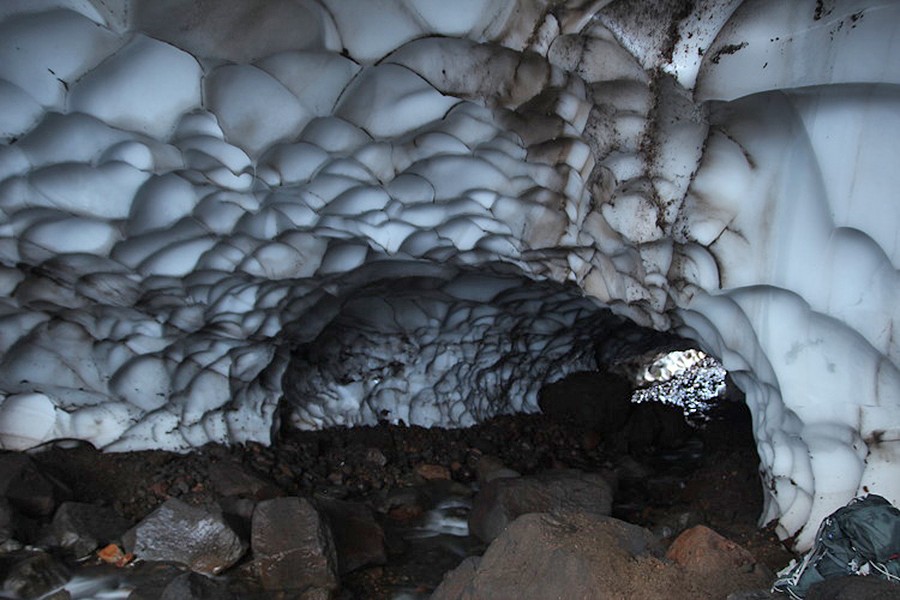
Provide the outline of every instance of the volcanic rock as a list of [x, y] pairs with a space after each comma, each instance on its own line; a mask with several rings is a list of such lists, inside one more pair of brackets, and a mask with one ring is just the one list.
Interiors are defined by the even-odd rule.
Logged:
[[548, 598], [575, 598], [608, 599], [662, 597], [643, 594], [633, 586], [641, 584], [640, 568], [660, 568], [663, 564], [654, 556], [659, 553], [654, 537], [645, 529], [608, 517], [583, 513], [567, 513], [561, 516], [533, 513], [518, 518], [496, 538], [480, 560], [468, 559], [455, 570], [448, 574], [432, 596], [432, 600], [485, 600], [493, 598], [509, 598], [542, 600]]
[[752, 554], [737, 544], [703, 525], [697, 525], [680, 534], [673, 542], [666, 553], [667, 558], [689, 570], [706, 574], [743, 568], [752, 566], [756, 561]]
[[256, 565], [262, 585], [267, 590], [301, 590], [314, 587], [329, 590], [338, 589], [336, 553], [331, 531], [312, 504], [306, 498], [286, 497], [264, 501], [258, 504], [253, 514], [251, 543]]
[[77, 559], [86, 556], [100, 546], [117, 540], [129, 528], [129, 523], [109, 508], [86, 503], [66, 502], [59, 507], [54, 516], [51, 526], [52, 534], [59, 546], [70, 551]]
[[200, 508], [194, 507], [174, 498], [167, 501], [125, 534], [123, 540], [126, 549], [143, 560], [169, 561], [181, 563], [200, 573], [207, 574], [216, 574], [234, 564], [244, 553], [243, 544], [235, 532], [222, 520], [221, 516]]
[[339, 572], [342, 575], [367, 565], [382, 565], [386, 563], [385, 536], [383, 529], [375, 520], [371, 509], [364, 504], [339, 500], [323, 499], [315, 503], [326, 517], [333, 535], [337, 555]]

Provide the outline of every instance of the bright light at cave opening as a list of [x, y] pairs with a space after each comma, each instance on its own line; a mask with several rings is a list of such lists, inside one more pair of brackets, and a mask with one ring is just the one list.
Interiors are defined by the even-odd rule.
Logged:
[[639, 403], [654, 401], [682, 408], [688, 422], [696, 426], [701, 425], [709, 420], [709, 414], [715, 402], [726, 390], [725, 379], [727, 372], [719, 361], [699, 350], [689, 349], [668, 352], [659, 354], [636, 374], [635, 381], [638, 385], [650, 385], [636, 390], [632, 397], [632, 402]]

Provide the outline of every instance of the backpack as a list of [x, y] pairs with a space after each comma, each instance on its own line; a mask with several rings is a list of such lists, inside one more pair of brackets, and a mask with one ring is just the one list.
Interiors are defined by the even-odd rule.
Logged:
[[803, 599], [812, 585], [829, 578], [851, 575], [871, 575], [900, 584], [900, 511], [884, 498], [873, 493], [863, 497], [853, 499], [848, 505], [837, 510], [823, 521], [817, 533], [814, 546], [798, 565], [794, 560], [778, 576], [771, 591], [785, 593], [794, 599]]

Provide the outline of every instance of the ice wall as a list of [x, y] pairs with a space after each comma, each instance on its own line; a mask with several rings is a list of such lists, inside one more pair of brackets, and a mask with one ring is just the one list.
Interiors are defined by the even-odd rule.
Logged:
[[807, 546], [820, 519], [858, 492], [873, 491], [900, 501], [900, 388], [896, 320], [900, 170], [893, 164], [900, 127], [900, 4], [871, 1], [550, 2], [345, 0], [184, 2], [166, 1], [8, 0], [0, 5], [0, 352], [0, 445], [24, 449], [58, 437], [79, 437], [111, 450], [155, 447], [186, 449], [211, 441], [267, 440], [283, 391], [291, 398], [287, 416], [300, 426], [366, 422], [385, 417], [429, 424], [464, 424], [508, 409], [534, 410], [534, 389], [587, 362], [590, 342], [610, 324], [597, 305], [645, 325], [693, 336], [721, 360], [744, 390], [753, 415], [767, 502], [763, 521], [778, 519], [781, 534]]

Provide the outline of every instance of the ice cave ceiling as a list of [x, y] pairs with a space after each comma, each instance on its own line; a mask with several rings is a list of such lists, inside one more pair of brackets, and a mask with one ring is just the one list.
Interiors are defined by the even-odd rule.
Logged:
[[0, 4], [0, 445], [22, 450], [55, 438], [80, 438], [110, 450], [150, 448], [188, 449], [208, 442], [267, 441], [282, 392], [290, 398], [288, 416], [298, 427], [366, 423], [385, 418], [421, 424], [462, 425], [507, 410], [536, 410], [537, 387], [592, 363], [594, 342], [623, 318], [692, 338], [720, 359], [744, 392], [753, 417], [766, 497], [765, 522], [778, 519], [780, 533], [807, 545], [819, 520], [858, 492], [873, 491], [900, 502], [900, 351], [896, 337], [900, 209], [900, 3], [868, 0], [609, 0], [557, 2], [546, 0], [365, 0], [7, 0]]

